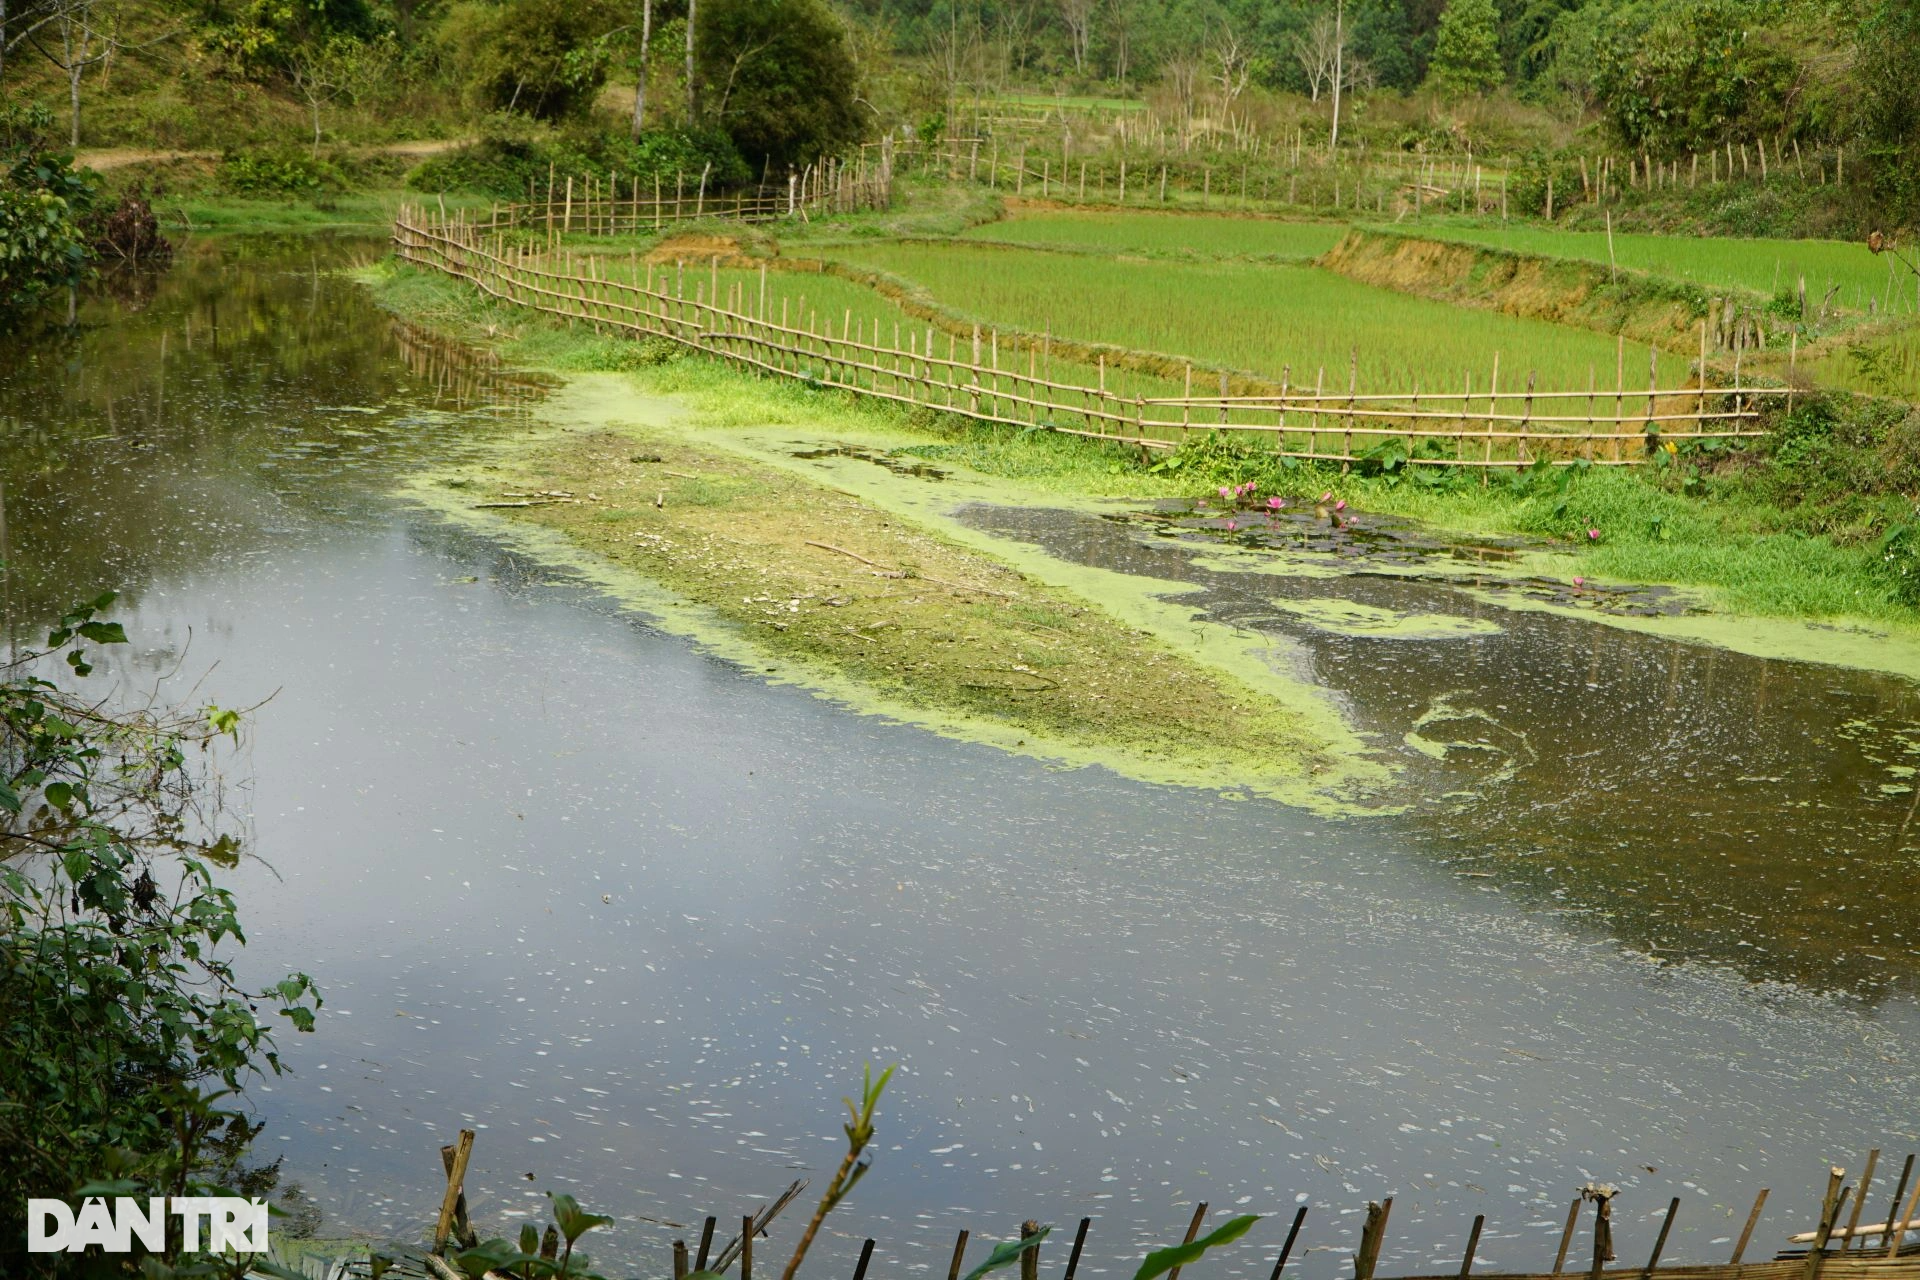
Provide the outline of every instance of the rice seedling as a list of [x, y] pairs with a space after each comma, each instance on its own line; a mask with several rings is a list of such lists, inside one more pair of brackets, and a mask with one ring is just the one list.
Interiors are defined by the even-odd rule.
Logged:
[[[1358, 283], [1313, 267], [1240, 263], [1132, 262], [1000, 247], [915, 243], [849, 247], [832, 251], [837, 259], [913, 280], [957, 311], [1011, 327], [1166, 355], [1170, 377], [1182, 361], [1232, 368], [1302, 387], [1323, 379], [1328, 389], [1345, 390], [1351, 378], [1367, 392], [1460, 391], [1469, 379], [1484, 392], [1498, 353], [1504, 391], [1520, 390], [1532, 375], [1541, 390], [1580, 391], [1614, 386], [1618, 353], [1614, 339], [1588, 331], [1416, 298]], [[1657, 353], [1658, 376], [1663, 387], [1680, 386], [1689, 374], [1685, 358]], [[1640, 347], [1625, 354], [1626, 386], [1646, 388], [1649, 348]]]
[[1252, 258], [1282, 261], [1305, 261], [1319, 256], [1336, 244], [1346, 230], [1345, 224], [1150, 212], [1075, 212], [1024, 209], [1008, 219], [969, 228], [960, 239], [1193, 259]]

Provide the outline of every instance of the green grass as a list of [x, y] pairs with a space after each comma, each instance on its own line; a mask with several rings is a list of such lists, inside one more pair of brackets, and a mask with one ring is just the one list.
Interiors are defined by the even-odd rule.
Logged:
[[1250, 258], [1284, 261], [1305, 261], [1319, 256], [1336, 244], [1346, 230], [1345, 224], [1161, 213], [1079, 212], [1027, 209], [1003, 221], [976, 226], [962, 233], [961, 239], [1191, 259]]
[[[1915, 278], [1889, 257], [1876, 257], [1862, 244], [1827, 240], [1743, 239], [1614, 232], [1614, 256], [1621, 267], [1693, 282], [1709, 288], [1742, 288], [1768, 296], [1795, 288], [1804, 274], [1810, 307], [1816, 307], [1832, 284], [1840, 285], [1834, 304], [1864, 313], [1869, 299], [1878, 299], [1882, 308], [1911, 313], [1916, 305]], [[1506, 228], [1422, 222], [1413, 230], [1418, 235], [1485, 245], [1526, 253], [1607, 263], [1607, 233], [1520, 226]]]
[[[1230, 263], [1141, 263], [988, 246], [907, 244], [835, 249], [834, 257], [917, 281], [947, 306], [989, 322], [1239, 369], [1276, 380], [1289, 375], [1294, 385], [1311, 385], [1324, 368], [1328, 387], [1344, 389], [1351, 353], [1362, 391], [1456, 390], [1470, 378], [1484, 392], [1497, 351], [1504, 390], [1520, 391], [1534, 370], [1539, 389], [1585, 390], [1592, 372], [1607, 386], [1617, 358], [1614, 340], [1587, 331], [1415, 298], [1358, 283], [1313, 267]], [[1678, 385], [1687, 374], [1684, 359], [1660, 356], [1662, 385]], [[1629, 385], [1646, 376], [1645, 348], [1628, 354]]]

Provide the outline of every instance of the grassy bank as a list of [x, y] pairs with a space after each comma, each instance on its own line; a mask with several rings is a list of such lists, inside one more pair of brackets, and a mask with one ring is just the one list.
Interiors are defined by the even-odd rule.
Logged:
[[[384, 305], [414, 322], [496, 350], [513, 362], [572, 376], [541, 411], [542, 427], [502, 437], [471, 460], [421, 478], [410, 492], [456, 519], [507, 528], [537, 555], [560, 559], [741, 664], [776, 672], [861, 708], [1018, 750], [1161, 781], [1232, 787], [1320, 806], [1382, 780], [1331, 709], [1225, 632], [1194, 641], [1191, 612], [1159, 597], [1181, 588], [1050, 562], [1036, 551], [966, 531], [943, 515], [947, 507], [977, 497], [1073, 500], [1100, 492], [1179, 492], [1177, 480], [1132, 472], [1121, 454], [1044, 433], [960, 433], [794, 384], [760, 382], [665, 347], [570, 332], [417, 272], [385, 266], [366, 273]], [[937, 489], [862, 463], [845, 487], [822, 484], [791, 461], [825, 447], [846, 450], [857, 440], [911, 459], [914, 449], [941, 452], [942, 466], [998, 478], [1007, 490], [951, 478]]]

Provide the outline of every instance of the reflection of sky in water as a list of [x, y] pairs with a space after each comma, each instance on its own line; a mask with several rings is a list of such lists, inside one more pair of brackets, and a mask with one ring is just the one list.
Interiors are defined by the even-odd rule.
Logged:
[[[299, 1074], [257, 1094], [274, 1148], [340, 1224], [415, 1230], [436, 1208], [437, 1146], [463, 1124], [483, 1125], [468, 1186], [481, 1226], [500, 1228], [563, 1188], [623, 1218], [614, 1243], [661, 1267], [672, 1230], [637, 1219], [731, 1219], [804, 1173], [818, 1191], [841, 1150], [835, 1113], [866, 1059], [905, 1067], [883, 1106], [877, 1167], [815, 1248], [821, 1275], [852, 1264], [861, 1235], [880, 1238], [876, 1267], [943, 1267], [956, 1227], [1004, 1237], [1026, 1216], [1063, 1224], [1096, 1215], [1085, 1268], [1110, 1273], [1183, 1229], [1192, 1204], [1283, 1215], [1306, 1196], [1309, 1275], [1341, 1272], [1367, 1197], [1397, 1195], [1383, 1267], [1454, 1268], [1472, 1214], [1487, 1212], [1486, 1266], [1546, 1262], [1573, 1189], [1588, 1177], [1618, 1182], [1621, 1259], [1643, 1258], [1670, 1194], [1685, 1196], [1669, 1257], [1718, 1258], [1759, 1185], [1777, 1189], [1760, 1241], [1807, 1224], [1827, 1159], [1913, 1140], [1915, 1012], [1903, 994], [1871, 1006], [1623, 956], [1603, 923], [1543, 913], [1525, 876], [1461, 879], [1429, 853], [1431, 819], [1326, 822], [1272, 806], [1064, 771], [865, 718], [710, 660], [479, 544], [363, 497], [327, 449], [249, 454], [246, 400], [225, 397], [205, 413], [235, 434], [164, 452], [169, 492], [188, 479], [223, 497], [217, 528], [157, 499], [152, 537], [193, 544], [193, 555], [151, 558], [129, 625], [149, 671], [188, 655], [177, 692], [218, 662], [200, 694], [233, 704], [280, 690], [259, 713], [246, 766], [258, 846], [278, 870], [239, 873], [254, 974], [305, 967], [329, 995], [319, 1034], [284, 1040]], [[329, 305], [361, 327], [359, 369], [391, 371], [391, 338], [334, 282]], [[337, 441], [341, 417], [279, 408], [274, 424], [309, 442]], [[1285, 1218], [1209, 1274], [1265, 1274]], [[378, 390], [334, 374], [321, 404], [366, 405]], [[805, 1216], [802, 1201], [762, 1249], [780, 1257]], [[434, 434], [449, 420], [416, 412], [393, 430]], [[85, 474], [47, 485], [84, 506]], [[356, 415], [373, 443], [391, 435], [384, 415]], [[1483, 811], [1450, 817], [1469, 838]]]

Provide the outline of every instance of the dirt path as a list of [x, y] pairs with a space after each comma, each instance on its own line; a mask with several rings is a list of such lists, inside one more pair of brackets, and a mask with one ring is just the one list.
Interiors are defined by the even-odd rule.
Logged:
[[[76, 153], [75, 165], [101, 172], [142, 163], [169, 163], [193, 160], [216, 160], [223, 154], [217, 150], [159, 150], [131, 148], [82, 149]], [[463, 138], [423, 140], [374, 145], [352, 148], [356, 155], [391, 155], [417, 159], [445, 152], [472, 140]]]

